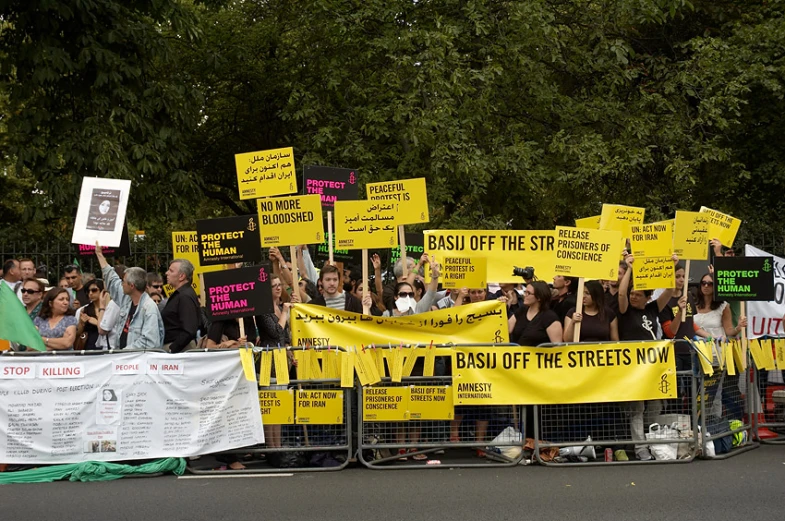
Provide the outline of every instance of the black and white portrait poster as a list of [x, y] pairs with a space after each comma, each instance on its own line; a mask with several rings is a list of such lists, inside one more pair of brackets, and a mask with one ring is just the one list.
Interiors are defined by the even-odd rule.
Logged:
[[121, 242], [131, 184], [131, 180], [122, 180], [85, 177], [83, 180], [72, 239], [72, 243], [94, 245], [98, 241], [102, 246], [113, 247], [119, 247]]

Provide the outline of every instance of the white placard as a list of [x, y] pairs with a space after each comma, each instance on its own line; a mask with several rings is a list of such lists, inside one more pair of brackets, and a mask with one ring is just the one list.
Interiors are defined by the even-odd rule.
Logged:
[[[110, 461], [195, 456], [264, 443], [264, 437], [256, 383], [245, 379], [238, 351], [175, 353], [119, 353], [78, 357], [78, 363], [74, 356], [55, 356], [14, 358], [0, 356], [0, 385], [0, 462], [18, 464], [75, 463], [85, 461]], [[75, 372], [77, 363], [83, 376], [78, 379], [54, 379], [41, 377], [43, 367], [56, 368], [59, 374], [69, 367]], [[141, 370], [135, 374], [127, 370], [135, 366], [141, 369], [155, 366], [169, 369], [168, 373]]]
[[767, 335], [772, 336], [785, 336], [785, 324], [782, 319], [785, 314], [785, 259], [774, 255], [749, 245], [745, 245], [745, 257], [772, 257], [774, 265], [775, 300], [770, 302], [758, 301], [751, 301], [747, 303], [747, 315], [748, 319], [747, 334], [748, 338], [753, 339]]
[[95, 245], [97, 240], [102, 246], [119, 247], [121, 240], [131, 186], [131, 181], [114, 179], [84, 177], [81, 189], [78, 208], [71, 242], [76, 244]]

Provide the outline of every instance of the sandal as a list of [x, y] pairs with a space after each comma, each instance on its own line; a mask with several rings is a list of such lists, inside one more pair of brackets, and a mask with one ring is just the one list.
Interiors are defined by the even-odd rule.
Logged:
[[486, 452], [480, 449], [477, 449], [476, 452], [476, 457], [481, 458], [486, 458]]
[[408, 461], [408, 457], [406, 456], [407, 452], [406, 449], [399, 449], [398, 452], [399, 458], [398, 456], [398, 461]]
[[[415, 460], [419, 461], [423, 461], [428, 459], [428, 455], [424, 453], [417, 453], [412, 455], [412, 459]], [[416, 452], [416, 449], [410, 449], [409, 453], [413, 453]]]

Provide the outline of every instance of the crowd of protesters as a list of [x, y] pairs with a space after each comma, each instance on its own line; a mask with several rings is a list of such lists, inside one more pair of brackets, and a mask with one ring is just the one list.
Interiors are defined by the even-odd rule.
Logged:
[[[136, 267], [110, 266], [98, 245], [95, 253], [101, 269], [101, 279], [82, 272], [78, 265], [65, 266], [60, 282], [52, 288], [30, 258], [10, 259], [3, 264], [2, 281], [16, 293], [49, 350], [160, 349], [176, 353], [198, 348], [231, 348], [245, 344], [290, 346], [291, 340], [289, 316], [291, 305], [301, 302], [376, 316], [397, 317], [495, 299], [507, 304], [510, 341], [526, 347], [577, 341], [576, 326], [581, 323], [580, 342], [670, 339], [692, 337], [723, 339], [737, 336], [746, 325], [746, 317], [739, 316], [728, 303], [714, 301], [712, 270], [702, 276], [694, 293], [683, 291], [689, 276], [674, 255], [675, 287], [654, 291], [633, 289], [631, 278], [634, 257], [625, 252], [616, 280], [586, 281], [579, 313], [577, 304], [578, 278], [555, 276], [551, 283], [535, 279], [489, 287], [439, 291], [440, 266], [433, 257], [399, 259], [389, 280], [383, 280], [380, 256], [372, 255], [373, 277], [363, 281], [362, 269], [325, 264], [318, 272], [305, 245], [295, 249], [299, 281], [292, 280], [292, 265], [277, 248], [271, 248], [273, 313], [243, 319], [243, 335], [236, 320], [208, 321], [193, 287], [195, 267], [188, 260], [176, 259], [169, 264], [165, 277]], [[633, 440], [643, 440], [644, 414], [647, 420], [660, 412], [661, 404], [655, 401], [626, 403]], [[401, 427], [397, 433], [398, 442], [416, 444], [420, 435], [419, 429]], [[690, 369], [691, 358], [687, 349], [680, 347], [676, 350], [677, 370]], [[714, 240], [710, 242], [716, 256], [729, 256], [734, 253]], [[652, 459], [644, 444], [635, 448], [638, 460]], [[437, 362], [437, 373], [449, 374], [448, 362]], [[451, 426], [451, 437], [457, 437], [460, 417]], [[477, 434], [481, 436], [487, 421], [479, 418]], [[430, 282], [426, 284], [424, 274], [426, 264], [430, 272]], [[412, 375], [422, 375], [422, 367], [415, 367]], [[280, 433], [267, 433], [272, 443]], [[164, 281], [172, 291], [164, 296]]]

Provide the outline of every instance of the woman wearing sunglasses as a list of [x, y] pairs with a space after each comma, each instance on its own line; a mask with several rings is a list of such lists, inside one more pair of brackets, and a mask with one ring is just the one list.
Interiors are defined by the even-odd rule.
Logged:
[[23, 286], [20, 290], [22, 296], [22, 300], [25, 306], [27, 312], [31, 319], [34, 319], [38, 314], [42, 306], [42, 302], [45, 289], [44, 284], [37, 279], [33, 278], [29, 278], [24, 281]]
[[75, 347], [78, 350], [94, 350], [99, 348], [96, 345], [100, 334], [99, 329], [99, 325], [101, 322], [101, 316], [105, 310], [101, 303], [101, 295], [104, 288], [103, 280], [95, 279], [88, 282], [85, 286], [85, 290], [88, 296], [89, 303], [77, 310], [76, 317], [78, 321], [77, 340]]
[[707, 273], [702, 276], [697, 298], [696, 313], [693, 318], [696, 325], [707, 332], [713, 339], [723, 339], [737, 336], [747, 325], [747, 319], [744, 315], [740, 317], [738, 326], [734, 327], [730, 307], [727, 302], [714, 300], [714, 282], [711, 274]]

